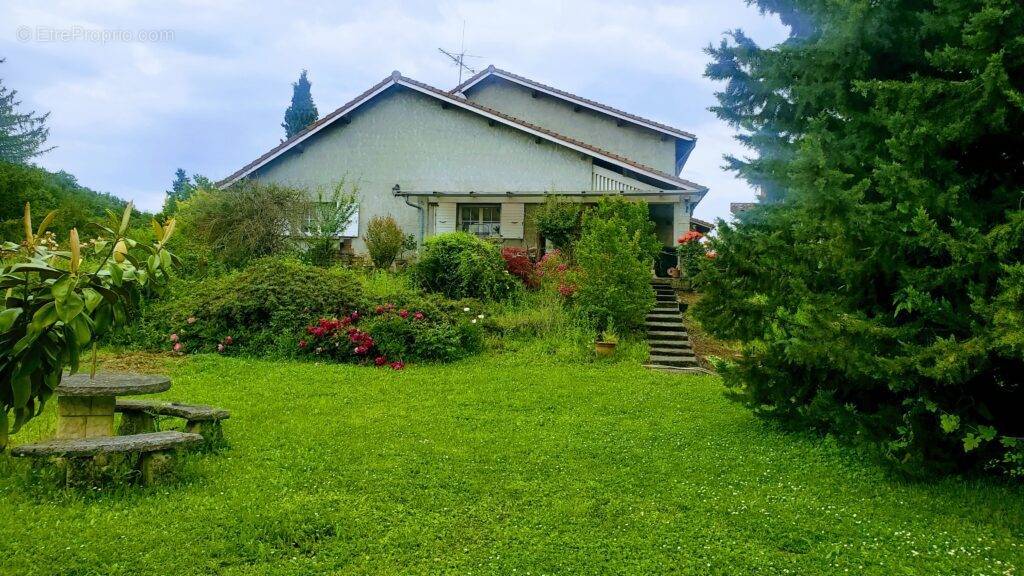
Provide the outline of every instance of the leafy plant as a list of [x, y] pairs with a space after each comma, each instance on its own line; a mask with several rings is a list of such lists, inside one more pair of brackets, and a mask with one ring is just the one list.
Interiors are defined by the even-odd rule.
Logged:
[[543, 204], [538, 207], [534, 216], [538, 232], [560, 250], [568, 252], [572, 252], [572, 246], [579, 237], [581, 230], [581, 223], [582, 213], [580, 204], [576, 203], [555, 195], [549, 195]]
[[317, 200], [309, 206], [309, 212], [304, 230], [308, 243], [307, 258], [313, 264], [319, 266], [328, 266], [332, 264], [342, 234], [351, 222], [358, 209], [358, 189], [354, 186], [347, 188], [344, 179], [335, 184], [326, 199], [323, 190], [317, 190]]
[[[69, 252], [53, 251], [40, 241], [57, 213], [51, 211], [34, 232], [30, 208], [26, 203], [23, 218], [25, 239], [21, 245], [9, 242], [2, 246], [14, 261], [0, 269], [0, 287], [6, 291], [3, 310], [0, 315], [0, 447], [6, 446], [8, 434], [17, 432], [23, 424], [39, 413], [60, 382], [65, 367], [74, 374], [80, 367], [80, 351], [111, 330], [125, 324], [144, 290], [160, 290], [168, 281], [176, 258], [164, 247], [176, 227], [172, 218], [164, 226], [152, 221], [156, 241], [151, 245], [139, 244], [126, 237], [133, 207], [129, 204], [120, 216], [111, 211], [109, 224], [97, 226], [107, 236], [92, 243], [92, 249], [100, 259], [92, 268], [86, 263], [77, 229], [69, 231]], [[13, 410], [14, 422], [10, 426], [8, 416]]]
[[508, 273], [520, 279], [524, 285], [528, 288], [534, 289], [540, 287], [540, 281], [534, 263], [531, 261], [527, 252], [523, 247], [510, 247], [501, 248], [501, 255], [505, 263], [506, 269]]
[[389, 269], [395, 260], [407, 246], [407, 237], [392, 216], [376, 216], [369, 222], [364, 240], [371, 259], [377, 269]]
[[[141, 335], [158, 339], [142, 343], [147, 346], [167, 349], [180, 342], [182, 352], [214, 352], [227, 336], [232, 336], [232, 343], [226, 351], [268, 357], [286, 357], [294, 355], [297, 332], [313, 318], [326, 315], [331, 316], [364, 309], [366, 305], [359, 282], [351, 271], [341, 268], [319, 268], [288, 257], [268, 257], [253, 262], [245, 268], [219, 277], [209, 278], [175, 293], [168, 301], [154, 303], [152, 313], [146, 311], [147, 318], [158, 326]], [[177, 335], [177, 342], [170, 342], [170, 334]]]
[[701, 241], [703, 235], [699, 232], [690, 230], [684, 233], [677, 239], [677, 254], [679, 258], [680, 266], [684, 274], [684, 277], [692, 281], [699, 274], [700, 270], [707, 258], [708, 253], [705, 246]]
[[218, 260], [232, 267], [239, 267], [258, 258], [282, 253], [294, 248], [293, 236], [304, 230], [308, 201], [307, 192], [301, 189], [248, 179], [244, 179], [223, 190], [214, 189], [198, 190], [189, 199], [178, 204], [177, 218], [181, 221], [183, 234], [200, 242], [211, 259]]
[[576, 261], [579, 269], [573, 272], [573, 285], [579, 288], [571, 294], [579, 312], [602, 330], [610, 323], [620, 329], [628, 331], [640, 328], [654, 301], [654, 293], [650, 284], [652, 259], [639, 234], [630, 234], [627, 222], [616, 218], [605, 218], [594, 211], [585, 220], [582, 234], [576, 245]]
[[451, 298], [463, 298], [468, 297], [498, 300], [511, 296], [517, 288], [517, 282], [506, 270], [500, 251], [496, 245], [465, 232], [451, 232], [435, 236], [426, 241], [423, 252], [413, 271], [414, 280], [424, 289], [443, 294]]

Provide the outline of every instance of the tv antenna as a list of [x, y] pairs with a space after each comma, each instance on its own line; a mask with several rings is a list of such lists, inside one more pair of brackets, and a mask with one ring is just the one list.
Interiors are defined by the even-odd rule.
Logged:
[[466, 53], [465, 46], [465, 21], [463, 21], [462, 32], [462, 36], [460, 48], [458, 52], [450, 51], [439, 47], [438, 50], [452, 60], [457, 67], [458, 71], [458, 85], [462, 84], [464, 70], [471, 74], [476, 74], [476, 70], [466, 64], [466, 58], [481, 58], [483, 57]]

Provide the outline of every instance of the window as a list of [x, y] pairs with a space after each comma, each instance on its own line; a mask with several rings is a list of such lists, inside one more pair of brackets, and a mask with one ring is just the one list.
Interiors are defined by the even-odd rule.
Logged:
[[492, 204], [460, 204], [459, 209], [459, 229], [481, 237], [500, 236], [500, 205]]

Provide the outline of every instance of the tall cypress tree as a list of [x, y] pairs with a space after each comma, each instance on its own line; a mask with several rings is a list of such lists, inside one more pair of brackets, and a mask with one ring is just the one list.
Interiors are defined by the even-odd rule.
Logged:
[[175, 177], [172, 183], [172, 188], [166, 192], [165, 202], [163, 211], [164, 215], [173, 215], [177, 210], [177, 206], [179, 202], [186, 200], [194, 193], [195, 187], [184, 169], [178, 168], [175, 173]]
[[778, 15], [794, 29], [790, 39], [777, 47], [759, 48], [738, 32], [716, 49], [708, 76], [728, 81], [715, 110], [721, 118], [742, 130], [755, 158], [729, 164], [752, 184], [772, 186], [775, 201], [744, 215], [739, 223], [720, 226], [713, 244], [717, 254], [699, 277], [705, 296], [694, 311], [712, 334], [743, 343], [742, 357], [722, 369], [726, 381], [756, 412], [873, 442], [897, 462], [929, 466], [990, 466], [1024, 477], [1024, 346], [1024, 4], [1012, 0], [752, 0], [760, 9]]
[[311, 95], [311, 85], [307, 77], [307, 71], [303, 69], [297, 82], [293, 83], [293, 93], [290, 106], [286, 110], [282, 126], [286, 132], [286, 138], [290, 138], [318, 120], [318, 112]]
[[[49, 135], [49, 129], [45, 123], [50, 113], [37, 116], [34, 112], [22, 113], [17, 111], [21, 103], [16, 99], [17, 91], [9, 89], [3, 85], [0, 78], [0, 161], [22, 164], [52, 149], [43, 147]], [[0, 59], [0, 64], [4, 63], [6, 59]]]

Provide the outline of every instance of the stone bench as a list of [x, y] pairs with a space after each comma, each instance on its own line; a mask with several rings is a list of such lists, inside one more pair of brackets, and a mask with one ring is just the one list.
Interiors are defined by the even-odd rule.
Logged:
[[[11, 451], [12, 456], [37, 458], [48, 457], [71, 461], [94, 460], [98, 464], [105, 464], [107, 455], [133, 453], [140, 455], [138, 467], [142, 484], [151, 484], [160, 471], [166, 468], [170, 459], [170, 453], [179, 448], [201, 444], [204, 438], [198, 434], [176, 431], [165, 431], [121, 436], [102, 436], [86, 438], [64, 439], [57, 439], [39, 443], [13, 447]], [[75, 465], [68, 465], [66, 471], [66, 482], [72, 484]]]
[[223, 443], [222, 421], [230, 417], [230, 413], [226, 410], [210, 406], [123, 399], [118, 399], [115, 406], [115, 411], [122, 414], [122, 420], [118, 433], [125, 434], [147, 433], [156, 430], [156, 416], [166, 416], [180, 418], [186, 421], [185, 432], [200, 434], [208, 446], [215, 446]]

